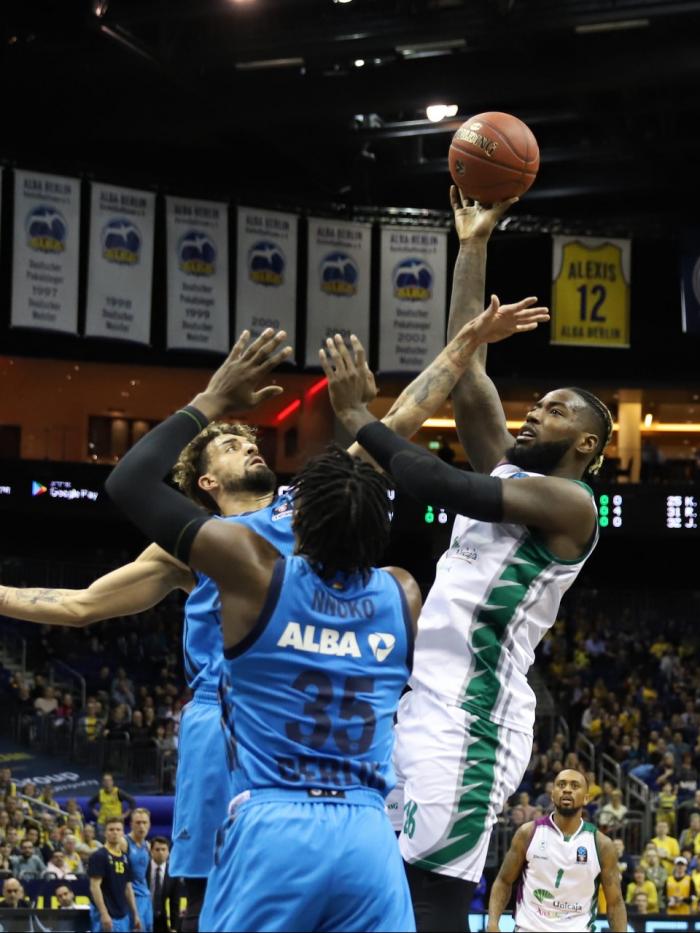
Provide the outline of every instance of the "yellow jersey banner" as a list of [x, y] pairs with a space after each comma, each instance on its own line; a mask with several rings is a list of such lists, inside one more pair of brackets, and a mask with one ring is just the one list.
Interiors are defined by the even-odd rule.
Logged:
[[553, 250], [551, 343], [557, 345], [629, 348], [630, 322], [631, 241], [623, 239], [553, 236]]

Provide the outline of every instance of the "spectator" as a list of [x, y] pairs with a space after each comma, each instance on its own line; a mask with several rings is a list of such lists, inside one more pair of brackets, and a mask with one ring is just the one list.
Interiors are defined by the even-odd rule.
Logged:
[[603, 806], [600, 810], [598, 816], [598, 822], [606, 824], [612, 830], [616, 830], [620, 828], [629, 809], [622, 803], [622, 792], [618, 789], [614, 789], [611, 793], [611, 801]]
[[677, 797], [673, 790], [673, 786], [670, 781], [666, 781], [663, 786], [661, 792], [657, 795], [656, 804], [656, 814], [657, 820], [662, 819], [666, 820], [669, 826], [669, 831], [673, 833], [676, 823], [676, 813]]
[[677, 838], [672, 837], [669, 833], [669, 823], [664, 819], [658, 819], [656, 825], [656, 836], [652, 838], [651, 842], [656, 846], [661, 863], [669, 875], [673, 869], [674, 859], [680, 856], [680, 849]]
[[59, 810], [59, 805], [54, 796], [52, 788], [50, 784], [45, 784], [38, 798], [39, 802], [45, 805]]
[[41, 856], [45, 863], [48, 863], [53, 852], [57, 849], [61, 848], [62, 839], [61, 830], [58, 826], [52, 825], [46, 841], [41, 847]]
[[692, 756], [689, 751], [683, 755], [680, 769], [678, 775], [678, 798], [681, 803], [687, 800], [693, 800], [697, 790], [698, 780], [698, 773], [696, 768], [693, 763]]
[[666, 752], [663, 756], [661, 763], [657, 768], [657, 772], [654, 778], [654, 786], [657, 791], [662, 789], [666, 782], [673, 784], [677, 783], [678, 775], [676, 772], [676, 765], [675, 758], [672, 752]]
[[101, 736], [104, 724], [98, 714], [98, 705], [97, 701], [93, 696], [87, 699], [85, 714], [79, 719], [78, 726], [78, 734], [85, 742], [94, 742]]
[[588, 787], [588, 792], [589, 800], [592, 802], [598, 803], [600, 797], [602, 793], [602, 787], [597, 782], [595, 775], [593, 771], [586, 772]]
[[132, 715], [131, 726], [130, 724], [129, 733], [132, 746], [137, 747], [143, 747], [151, 744], [151, 733], [149, 728], [145, 725], [143, 712], [140, 710], [135, 710]]
[[[97, 819], [98, 826], [103, 828], [108, 820], [113, 818], [126, 820], [135, 805], [134, 798], [114, 785], [113, 776], [109, 773], [104, 773], [102, 779], [102, 785], [100, 791], [89, 800], [88, 806]], [[123, 808], [126, 802], [126, 810]]]
[[102, 847], [102, 843], [97, 840], [95, 828], [93, 824], [86, 824], [83, 830], [83, 841], [77, 845], [77, 851], [85, 863], [93, 852]]
[[66, 869], [77, 876], [86, 874], [85, 873], [80, 855], [77, 850], [78, 839], [73, 835], [67, 834], [63, 840], [63, 850], [65, 861]]
[[77, 903], [74, 892], [68, 885], [62, 884], [55, 889], [54, 894], [58, 902], [58, 909], [89, 909], [89, 905], [81, 903]]
[[638, 891], [635, 895], [632, 902], [630, 913], [634, 915], [645, 915], [649, 913], [648, 904], [648, 898], [646, 892], [642, 891]]
[[0, 843], [0, 878], [6, 878], [13, 875], [13, 868], [10, 853], [10, 845], [3, 839]]
[[530, 803], [528, 792], [522, 792], [518, 795], [517, 802], [512, 808], [510, 814], [510, 820], [514, 826], [519, 826], [533, 818], [535, 808]]
[[34, 708], [39, 715], [46, 716], [53, 714], [58, 706], [58, 701], [56, 697], [54, 688], [47, 686], [42, 689], [42, 695], [34, 701]]
[[644, 856], [639, 864], [644, 868], [646, 877], [653, 882], [657, 890], [659, 905], [662, 910], [665, 905], [664, 897], [665, 883], [668, 873], [661, 863], [658, 851], [654, 844], [650, 843], [646, 847]]
[[0, 771], [0, 799], [16, 796], [17, 792], [16, 784], [12, 780], [11, 769], [7, 768], [2, 768]]
[[535, 801], [535, 806], [540, 808], [545, 812], [549, 811], [552, 807], [552, 800], [551, 796], [554, 786], [553, 781], [546, 781], [543, 792], [539, 794]]
[[633, 904], [635, 896], [638, 891], [646, 894], [649, 912], [656, 913], [659, 908], [658, 894], [654, 883], [645, 877], [645, 871], [640, 865], [634, 871], [634, 881], [627, 885], [625, 900], [627, 904]]
[[70, 870], [66, 863], [64, 854], [60, 849], [56, 849], [51, 855], [51, 857], [43, 873], [43, 878], [49, 880], [62, 880], [66, 879], [71, 880], [76, 880], [76, 874]]
[[694, 812], [700, 813], [700, 789], [695, 792], [692, 800], [687, 800], [681, 803], [678, 807], [677, 813], [678, 817], [678, 828], [682, 829], [689, 825], [690, 819], [690, 815]]
[[695, 812], [690, 815], [690, 825], [680, 832], [679, 845], [681, 849], [690, 848], [694, 853], [696, 848], [696, 842], [700, 833], [700, 813]]
[[25, 895], [24, 889], [21, 883], [18, 879], [12, 877], [4, 880], [2, 891], [3, 896], [0, 900], [0, 908], [21, 909], [27, 909], [31, 907], [31, 901]]
[[78, 843], [82, 842], [83, 836], [83, 829], [81, 817], [76, 814], [68, 814], [65, 821], [65, 824], [67, 831], [70, 835], [75, 837]]
[[631, 879], [629, 871], [629, 864], [625, 850], [624, 841], [620, 838], [615, 838], [613, 842], [617, 853], [618, 869], [620, 873], [622, 891]]
[[694, 910], [697, 899], [697, 894], [693, 880], [687, 872], [687, 862], [685, 858], [679, 856], [674, 861], [672, 875], [667, 878], [665, 888], [666, 912], [670, 915], [688, 915]]
[[46, 867], [40, 855], [36, 854], [31, 840], [23, 839], [20, 845], [20, 855], [13, 858], [12, 862], [15, 876], [20, 882], [36, 880], [41, 878]]

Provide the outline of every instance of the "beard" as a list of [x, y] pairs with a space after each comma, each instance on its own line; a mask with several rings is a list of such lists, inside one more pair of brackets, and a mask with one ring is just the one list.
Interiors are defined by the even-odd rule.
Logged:
[[228, 479], [221, 485], [225, 492], [231, 494], [242, 493], [265, 494], [273, 492], [277, 484], [277, 478], [274, 472], [266, 466], [257, 466], [251, 470], [247, 470], [242, 477], [235, 479]]
[[526, 471], [548, 475], [558, 466], [564, 456], [571, 446], [571, 441], [562, 440], [555, 441], [534, 442], [530, 444], [514, 445], [505, 452], [505, 456], [508, 462]]
[[563, 817], [569, 818], [581, 813], [582, 807], [572, 807], [557, 806], [555, 803], [555, 809], [556, 813]]

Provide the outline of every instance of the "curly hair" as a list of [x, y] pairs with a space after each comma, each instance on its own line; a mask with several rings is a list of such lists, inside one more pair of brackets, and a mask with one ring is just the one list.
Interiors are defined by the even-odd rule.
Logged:
[[372, 567], [377, 565], [388, 545], [390, 533], [389, 502], [387, 496], [389, 485], [385, 477], [366, 462], [349, 454], [337, 445], [331, 445], [324, 453], [310, 460], [293, 481], [295, 508], [294, 527], [298, 542], [298, 552], [305, 556], [323, 579], [330, 580], [338, 573], [362, 573], [366, 578]]
[[172, 471], [172, 479], [176, 486], [194, 502], [212, 512], [218, 512], [218, 506], [211, 496], [199, 487], [198, 479], [207, 472], [209, 464], [207, 451], [210, 443], [219, 436], [229, 434], [240, 436], [249, 442], [256, 443], [257, 433], [255, 428], [245, 424], [236, 423], [212, 422], [185, 447]]

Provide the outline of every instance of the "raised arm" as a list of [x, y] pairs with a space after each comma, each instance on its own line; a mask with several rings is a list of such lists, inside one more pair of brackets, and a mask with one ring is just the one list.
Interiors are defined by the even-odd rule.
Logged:
[[[472, 358], [452, 394], [458, 436], [473, 468], [479, 472], [490, 473], [513, 441], [506, 427], [506, 418], [496, 387], [485, 371], [487, 347], [483, 344]], [[453, 338], [460, 329], [479, 315], [484, 303], [487, 246], [490, 235], [503, 214], [517, 199], [499, 203], [488, 209], [462, 198], [457, 188], [452, 185], [450, 195], [460, 247], [454, 270], [448, 325], [448, 339]], [[514, 306], [522, 309], [534, 307], [536, 299], [528, 298]]]
[[[217, 582], [221, 594], [226, 644], [232, 644], [248, 632], [237, 627], [228, 632], [228, 621], [237, 613], [246, 616], [260, 609], [272, 566], [278, 554], [271, 545], [242, 526], [219, 521], [163, 482], [183, 448], [211, 421], [234, 409], [248, 408], [281, 390], [276, 385], [254, 391], [257, 380], [289, 355], [291, 347], [277, 352], [286, 334], [282, 331], [275, 335], [268, 329], [248, 347], [247, 331], [243, 334], [224, 363], [211, 378], [206, 390], [195, 397], [190, 405], [171, 416], [142, 438], [123, 458], [107, 480], [106, 489], [113, 500], [141, 530], [177, 559], [204, 571]], [[235, 561], [236, 593], [245, 590], [249, 595], [236, 600], [231, 591], [231, 569]]]
[[178, 589], [189, 592], [194, 584], [193, 575], [187, 566], [175, 559], [156, 544], [152, 544], [134, 561], [99, 578], [85, 589], [21, 588], [0, 586], [0, 613], [12, 618], [52, 625], [83, 627], [101, 620], [143, 612], [159, 602], [173, 590]]
[[522, 825], [517, 831], [513, 837], [510, 848], [494, 881], [489, 898], [487, 929], [493, 933], [498, 933], [500, 919], [510, 900], [512, 892], [512, 887], [519, 877], [525, 863], [527, 850], [531, 836], [533, 825], [531, 821]]
[[[465, 324], [425, 370], [407, 386], [381, 421], [402, 437], [410, 437], [442, 406], [476, 354], [487, 344], [497, 342], [518, 333], [524, 333], [535, 329], [539, 323], [550, 319], [546, 308], [532, 307], [523, 302], [516, 305], [501, 305], [497, 297], [493, 295], [489, 306], [474, 319]], [[354, 372], [359, 400], [365, 403], [368, 372], [364, 348], [353, 334], [352, 338]], [[320, 352], [321, 363], [326, 373], [329, 365], [335, 366], [350, 356], [340, 335], [336, 335], [335, 340], [327, 339], [326, 350]], [[352, 455], [361, 455], [361, 447], [353, 445], [349, 450]]]
[[617, 852], [611, 839], [598, 832], [596, 836], [598, 844], [598, 852], [601, 865], [601, 881], [607, 906], [607, 917], [610, 930], [616, 933], [624, 933], [627, 929], [627, 914], [625, 902], [622, 895], [620, 873]]

